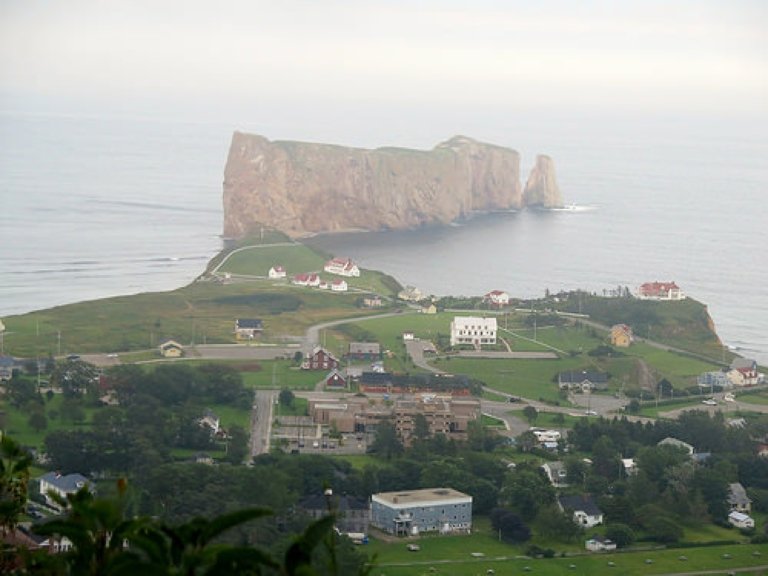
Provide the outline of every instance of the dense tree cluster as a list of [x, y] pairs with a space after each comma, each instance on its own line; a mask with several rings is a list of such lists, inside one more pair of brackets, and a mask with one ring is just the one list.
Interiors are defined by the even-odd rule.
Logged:
[[[215, 440], [209, 428], [199, 422], [210, 404], [222, 404], [239, 408], [249, 408], [252, 395], [243, 385], [240, 373], [230, 367], [215, 364], [192, 367], [186, 365], [168, 364], [148, 372], [135, 365], [119, 366], [108, 371], [99, 382], [100, 389], [114, 390], [120, 404], [99, 407], [94, 413], [90, 429], [76, 429], [49, 434], [45, 439], [45, 449], [53, 467], [63, 472], [130, 474], [138, 478], [170, 459], [170, 453], [173, 448], [208, 450], [215, 448]], [[62, 402], [59, 417], [75, 422], [85, 420], [84, 407], [89, 405], [87, 387], [71, 387]], [[241, 428], [229, 431], [228, 459], [237, 463], [246, 455], [247, 433]]]
[[[704, 412], [691, 411], [683, 413], [676, 421], [659, 420], [652, 423], [631, 422], [625, 419], [582, 420], [576, 423], [568, 439], [577, 451], [590, 454], [590, 466], [575, 456], [566, 460], [568, 480], [574, 487], [600, 496], [599, 502], [611, 529], [618, 526], [621, 540], [633, 540], [638, 533], [646, 534], [646, 538], [665, 543], [680, 540], [684, 524], [712, 522], [726, 525], [728, 483], [740, 482], [758, 496], [768, 488], [768, 462], [754, 457], [752, 435], [757, 431], [727, 425], [720, 413], [713, 417]], [[694, 459], [685, 449], [658, 443], [669, 436], [693, 445], [699, 457]], [[637, 473], [626, 476], [620, 458], [635, 458]]]

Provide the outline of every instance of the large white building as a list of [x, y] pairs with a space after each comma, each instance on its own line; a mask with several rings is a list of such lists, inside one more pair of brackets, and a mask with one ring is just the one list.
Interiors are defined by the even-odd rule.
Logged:
[[456, 316], [451, 323], [450, 345], [454, 346], [463, 344], [467, 344], [475, 346], [490, 345], [496, 345], [497, 321], [495, 317], [488, 318]]

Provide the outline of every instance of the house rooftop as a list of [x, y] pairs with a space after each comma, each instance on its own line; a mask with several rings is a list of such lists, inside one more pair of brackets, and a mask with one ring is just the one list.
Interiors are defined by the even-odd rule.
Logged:
[[586, 380], [595, 383], [605, 383], [608, 379], [607, 374], [599, 371], [581, 370], [583, 371], [576, 370], [574, 371], [564, 371], [559, 373], [559, 380], [562, 382], [576, 382], [580, 383]]
[[72, 493], [76, 492], [81, 488], [85, 486], [90, 486], [90, 481], [84, 476], [78, 473], [74, 473], [66, 475], [62, 475], [56, 472], [48, 472], [39, 478], [40, 481], [44, 481], [65, 493]]
[[561, 505], [564, 510], [581, 511], [591, 516], [595, 516], [603, 514], [595, 502], [591, 495], [587, 494], [581, 495], [559, 496], [558, 499]]
[[729, 483], [729, 491], [727, 499], [729, 504], [734, 505], [746, 506], [750, 504], [751, 500], [747, 495], [746, 491], [742, 484], [737, 482], [737, 483]]
[[261, 319], [243, 319], [241, 318], [236, 320], [237, 327], [243, 329], [263, 329], [263, 323]]

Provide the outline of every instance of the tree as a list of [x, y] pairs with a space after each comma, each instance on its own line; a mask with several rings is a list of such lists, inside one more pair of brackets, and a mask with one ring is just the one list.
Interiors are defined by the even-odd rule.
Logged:
[[617, 547], [621, 548], [628, 546], [634, 542], [635, 538], [634, 532], [627, 524], [617, 523], [606, 526], [606, 537], [616, 543]]
[[31, 413], [28, 420], [28, 424], [37, 432], [39, 432], [46, 429], [48, 425], [48, 421], [44, 411], [40, 410], [36, 410]]
[[248, 442], [249, 438], [248, 434], [242, 426], [235, 425], [230, 428], [230, 439], [227, 446], [227, 453], [224, 459], [234, 464], [242, 463], [245, 459], [249, 452]]
[[531, 536], [531, 532], [520, 517], [512, 511], [504, 508], [494, 508], [490, 514], [490, 518], [493, 529], [499, 533], [500, 539], [510, 543], [520, 543], [529, 540]]
[[403, 450], [403, 446], [397, 435], [394, 425], [390, 422], [383, 421], [378, 425], [375, 439], [372, 445], [373, 451], [382, 456], [388, 461], [394, 456], [402, 454]]
[[564, 542], [572, 542], [582, 535], [582, 530], [569, 516], [564, 513], [555, 505], [548, 505], [540, 509], [536, 518], [536, 526], [539, 532], [542, 536]]
[[5, 533], [16, 525], [18, 518], [24, 509], [27, 498], [27, 488], [29, 480], [29, 469], [32, 463], [32, 456], [10, 437], [4, 434], [0, 440], [0, 532]]
[[280, 405], [289, 408], [293, 406], [295, 399], [295, 395], [291, 390], [287, 388], [283, 388], [280, 392], [278, 398]]
[[414, 418], [414, 425], [413, 434], [417, 439], [422, 440], [428, 438], [431, 434], [428, 421], [424, 415], [419, 411]]
[[523, 409], [523, 414], [528, 421], [530, 425], [534, 424], [538, 416], [538, 412], [534, 406], [528, 405]]
[[549, 482], [538, 470], [525, 469], [521, 464], [514, 473], [510, 474], [500, 493], [500, 500], [508, 507], [516, 512], [526, 521], [534, 519], [541, 507], [554, 503], [555, 495], [554, 489]]

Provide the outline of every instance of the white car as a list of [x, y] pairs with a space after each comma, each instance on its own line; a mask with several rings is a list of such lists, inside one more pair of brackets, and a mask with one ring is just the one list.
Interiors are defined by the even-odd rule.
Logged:
[[713, 399], [705, 399], [707, 400], [703, 400], [702, 403], [709, 406], [716, 406], [717, 404], [717, 402]]
[[590, 416], [597, 416], [597, 412], [593, 410], [585, 410], [585, 415]]

